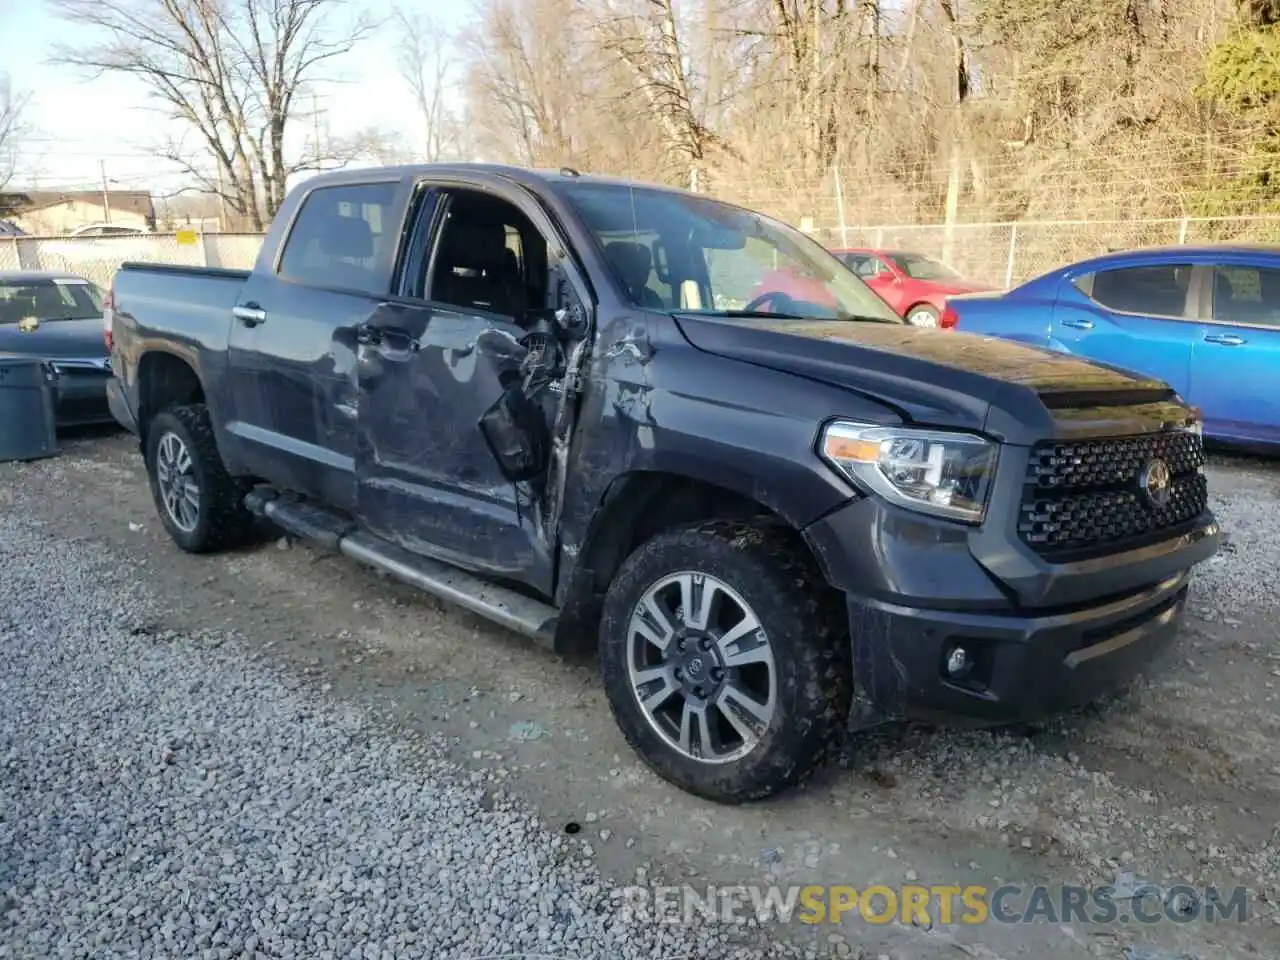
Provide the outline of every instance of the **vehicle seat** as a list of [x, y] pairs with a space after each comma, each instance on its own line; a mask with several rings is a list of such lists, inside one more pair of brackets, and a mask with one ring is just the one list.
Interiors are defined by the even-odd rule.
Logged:
[[38, 315], [36, 309], [35, 296], [25, 291], [0, 300], [0, 323], [9, 324], [18, 324], [24, 317]]
[[1270, 269], [1260, 269], [1258, 273], [1261, 299], [1260, 310], [1255, 322], [1275, 324], [1280, 320], [1280, 273]]
[[616, 241], [607, 244], [604, 249], [606, 257], [617, 273], [628, 293], [637, 303], [646, 308], [664, 309], [668, 306], [657, 293], [647, 286], [652, 268], [652, 254], [648, 247], [639, 243]]
[[1238, 290], [1229, 273], [1220, 270], [1215, 272], [1214, 289], [1214, 318], [1221, 321], [1271, 324], [1276, 322], [1276, 311], [1280, 306], [1280, 286], [1273, 271], [1259, 269], [1256, 273], [1258, 288], [1256, 297], [1252, 296], [1247, 284], [1245, 290]]
[[1230, 305], [1235, 296], [1234, 289], [1228, 274], [1220, 270], [1215, 270], [1213, 280], [1214, 315], [1219, 318], [1223, 315], [1229, 315], [1231, 311]]
[[446, 226], [438, 258], [432, 299], [459, 306], [472, 307], [517, 317], [527, 310], [527, 296], [508, 255], [505, 228], [501, 223], [459, 218], [452, 221]]
[[36, 287], [30, 295], [29, 300], [30, 308], [28, 313], [41, 318], [57, 318], [74, 312], [75, 308], [64, 300], [62, 292], [55, 284], [43, 284]]
[[319, 251], [329, 262], [326, 266], [331, 272], [333, 286], [363, 289], [368, 285], [372, 258], [375, 254], [375, 245], [372, 230], [368, 222], [360, 217], [335, 214], [327, 220], [318, 233], [319, 241]]
[[1112, 309], [1132, 314], [1158, 316], [1182, 316], [1186, 308], [1186, 292], [1175, 282], [1171, 283], [1158, 269], [1151, 271], [1132, 271], [1118, 270], [1101, 272], [1095, 276], [1092, 298]]

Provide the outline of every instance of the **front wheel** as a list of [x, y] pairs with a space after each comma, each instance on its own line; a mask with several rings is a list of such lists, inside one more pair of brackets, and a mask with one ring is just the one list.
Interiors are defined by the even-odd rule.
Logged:
[[695, 795], [731, 804], [764, 797], [801, 782], [820, 764], [838, 738], [848, 712], [850, 683], [838, 608], [819, 573], [789, 532], [739, 522], [713, 521], [664, 533], [642, 545], [623, 565], [607, 593], [601, 626], [600, 651], [603, 678], [613, 713], [629, 744], [656, 773]]
[[162, 524], [178, 546], [187, 552], [202, 553], [237, 545], [248, 538], [254, 520], [242, 502], [247, 490], [246, 485], [228, 474], [218, 452], [207, 408], [203, 403], [165, 409], [153, 419], [147, 429], [146, 463], [151, 489]]

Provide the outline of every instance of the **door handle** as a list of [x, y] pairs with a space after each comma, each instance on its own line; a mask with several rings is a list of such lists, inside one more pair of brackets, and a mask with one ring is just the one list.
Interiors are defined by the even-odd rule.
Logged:
[[234, 317], [247, 327], [254, 327], [266, 321], [266, 311], [255, 302], [250, 302], [243, 305], [235, 305], [232, 312]]
[[421, 347], [420, 341], [413, 337], [409, 332], [397, 327], [384, 327], [362, 322], [356, 328], [356, 340], [357, 344], [369, 346], [383, 346], [389, 349], [397, 349], [417, 352]]
[[367, 323], [361, 323], [356, 328], [356, 343], [363, 345], [375, 345], [380, 344], [383, 340], [382, 332], [379, 328]]
[[1094, 324], [1091, 320], [1085, 319], [1066, 319], [1061, 321], [1063, 326], [1079, 329], [1088, 330], [1093, 328]]
[[1247, 343], [1245, 339], [1235, 335], [1225, 334], [1210, 334], [1203, 337], [1205, 342], [1219, 345], [1232, 346], [1236, 346], [1243, 345]]
[[408, 331], [394, 327], [388, 327], [379, 331], [379, 344], [389, 349], [396, 350], [407, 350], [414, 353], [418, 352], [420, 348], [420, 341], [411, 335]]

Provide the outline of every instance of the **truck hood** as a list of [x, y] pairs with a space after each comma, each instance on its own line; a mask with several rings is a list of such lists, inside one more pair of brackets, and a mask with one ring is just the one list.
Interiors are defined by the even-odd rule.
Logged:
[[96, 359], [108, 356], [104, 338], [103, 321], [99, 318], [43, 321], [32, 331], [22, 331], [16, 323], [0, 323], [0, 353], [36, 357], [43, 359], [68, 359], [73, 358]]
[[698, 350], [836, 385], [894, 408], [904, 420], [923, 424], [978, 430], [1012, 443], [1030, 443], [1047, 438], [1090, 433], [1083, 411], [1093, 411], [1110, 424], [1123, 417], [1115, 409], [1157, 403], [1167, 415], [1174, 394], [1165, 384], [1114, 368], [997, 338], [888, 323], [791, 320], [740, 320], [682, 314], [676, 318], [686, 338]]

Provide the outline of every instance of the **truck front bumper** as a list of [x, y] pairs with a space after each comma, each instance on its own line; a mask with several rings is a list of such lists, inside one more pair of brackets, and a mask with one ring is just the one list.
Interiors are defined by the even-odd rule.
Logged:
[[[1122, 687], [1155, 662], [1176, 636], [1187, 599], [1192, 567], [1213, 555], [1221, 538], [1215, 520], [1206, 512], [1193, 528], [1148, 547], [1072, 564], [1051, 565], [1010, 539], [1001, 554], [987, 563], [980, 548], [991, 541], [957, 525], [912, 515], [867, 498], [850, 504], [804, 531], [829, 581], [846, 596], [856, 688], [881, 716], [968, 725], [1011, 723], [1039, 719], [1091, 701]], [[1052, 597], [1050, 603], [1026, 603], [1016, 587], [990, 572], [1011, 565], [1010, 553], [1038, 570], [1032, 595]]]
[[[959, 724], [992, 724], [1036, 720], [1088, 702], [1123, 686], [1152, 664], [1174, 639], [1186, 601], [1189, 575], [1182, 574], [1131, 596], [1079, 611], [1038, 616], [942, 612], [850, 598], [848, 604], [856, 676], [860, 687], [879, 711], [889, 716]], [[961, 650], [964, 668], [956, 674], [948, 669]]]

